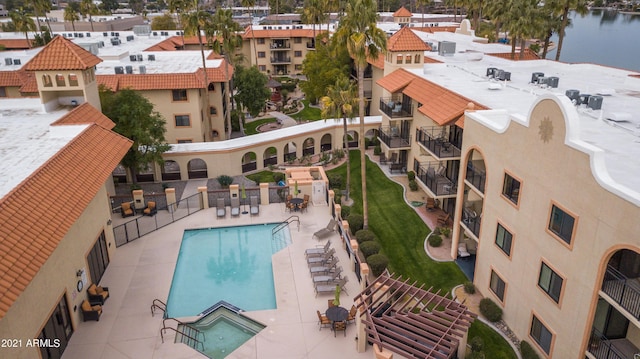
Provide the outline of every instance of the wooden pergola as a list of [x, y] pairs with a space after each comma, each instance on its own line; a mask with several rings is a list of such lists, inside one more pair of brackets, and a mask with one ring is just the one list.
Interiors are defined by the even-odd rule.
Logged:
[[409, 279], [404, 280], [383, 274], [354, 298], [362, 317], [361, 322], [364, 327], [367, 341], [402, 356], [410, 358], [426, 358], [443, 359], [456, 358], [461, 339], [465, 338], [465, 334], [477, 315], [467, 309], [464, 305], [440, 295], [440, 291], [434, 292], [415, 286], [416, 282], [409, 284]]

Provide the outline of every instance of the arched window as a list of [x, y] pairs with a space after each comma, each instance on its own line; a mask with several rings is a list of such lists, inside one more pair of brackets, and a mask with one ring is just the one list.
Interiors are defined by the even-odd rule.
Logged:
[[56, 82], [56, 86], [61, 87], [65, 87], [66, 85], [66, 83], [64, 75], [60, 74], [57, 74], [55, 78]]
[[414, 63], [418, 64], [419, 62], [420, 64], [421, 59], [420, 54], [416, 54], [415, 56]]
[[45, 74], [42, 76], [43, 86], [46, 87], [52, 87], [52, 83], [50, 75]]
[[76, 74], [69, 74], [68, 77], [69, 81], [69, 85], [72, 86], [78, 86], [78, 78]]

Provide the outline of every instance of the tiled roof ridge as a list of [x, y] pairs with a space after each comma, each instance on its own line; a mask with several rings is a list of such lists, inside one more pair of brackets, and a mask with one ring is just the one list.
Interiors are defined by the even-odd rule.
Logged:
[[432, 49], [428, 45], [417, 36], [409, 27], [403, 27], [388, 39], [387, 44], [388, 51], [429, 51]]
[[51, 124], [51, 126], [57, 126], [79, 124], [90, 124], [94, 123], [103, 128], [110, 130], [115, 127], [115, 123], [86, 101], [56, 121]]
[[91, 124], [22, 182], [0, 200], [0, 235], [3, 239], [0, 243], [0, 321], [10, 308], [44, 264], [102, 186], [115, 167], [131, 146], [131, 140], [95, 124]]
[[393, 13], [393, 17], [411, 17], [412, 15], [412, 13], [407, 9], [403, 6], [401, 6], [398, 10]]
[[103, 61], [101, 59], [63, 36], [57, 35], [36, 55], [24, 66], [25, 70], [33, 71], [56, 70], [83, 70], [92, 67]]

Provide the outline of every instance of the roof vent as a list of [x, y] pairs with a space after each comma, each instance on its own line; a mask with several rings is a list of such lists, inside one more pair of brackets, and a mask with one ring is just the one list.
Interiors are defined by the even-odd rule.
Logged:
[[552, 88], [558, 88], [559, 80], [559, 78], [557, 77], [553, 77], [553, 76], [547, 78], [547, 85]]
[[148, 57], [148, 61], [155, 61], [155, 59], [156, 59], [154, 54], [149, 54]]
[[133, 67], [129, 65], [128, 65], [124, 68], [126, 69], [126, 73], [129, 74], [133, 74]]
[[127, 41], [133, 41], [135, 39], [133, 35], [128, 35], [126, 38]]
[[5, 58], [5, 65], [9, 66], [13, 64], [13, 59], [11, 58]]
[[121, 66], [117, 66], [114, 68], [115, 74], [124, 74], [124, 68]]
[[544, 77], [544, 73], [540, 72], [533, 72], [531, 78], [531, 83], [536, 84], [538, 84], [538, 78], [543, 77]]
[[577, 105], [579, 104], [580, 96], [580, 91], [575, 89], [568, 89], [570, 90], [566, 90], [565, 95], [575, 104], [573, 105]]
[[137, 59], [136, 55], [130, 55], [129, 58], [130, 56], [130, 61], [137, 61]]
[[632, 122], [632, 116], [630, 113], [620, 112], [613, 112], [606, 115], [606, 119], [615, 122]]
[[142, 74], [146, 74], [146, 66], [142, 65], [140, 65], [139, 68], [139, 73]]
[[13, 65], [21, 65], [21, 60], [19, 59], [13, 59]]
[[602, 96], [594, 95], [595, 96], [590, 96], [588, 100], [587, 107], [592, 109], [593, 110], [600, 110], [602, 107], [603, 98]]

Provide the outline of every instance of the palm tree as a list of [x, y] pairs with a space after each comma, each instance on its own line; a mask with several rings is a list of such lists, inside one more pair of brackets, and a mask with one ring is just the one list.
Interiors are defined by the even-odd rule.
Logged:
[[88, 16], [89, 21], [91, 25], [91, 29], [93, 33], [94, 29], [92, 18], [92, 15], [97, 13], [97, 8], [95, 4], [94, 4], [92, 0], [81, 0], [80, 7], [80, 12], [85, 19]]
[[322, 105], [322, 117], [325, 119], [332, 117], [338, 120], [341, 118], [343, 119], [343, 145], [347, 152], [346, 158], [347, 164], [347, 171], [346, 186], [345, 201], [349, 202], [350, 176], [351, 169], [348, 143], [347, 124], [347, 119], [352, 120], [358, 107], [359, 100], [357, 96], [357, 90], [354, 82], [343, 74], [336, 78], [335, 84], [327, 87], [327, 96], [322, 97], [321, 101]]
[[64, 20], [72, 23], [72, 27], [74, 32], [75, 32], [75, 21], [81, 20], [76, 10], [71, 6], [67, 6], [64, 11]]
[[424, 20], [425, 6], [432, 3], [434, 1], [432, 0], [416, 0], [417, 3], [421, 5], [422, 21], [422, 27], [424, 27]]
[[20, 8], [20, 11], [10, 11], [9, 16], [14, 25], [17, 32], [24, 32], [26, 38], [27, 44], [31, 49], [31, 43], [28, 35], [29, 31], [35, 31], [36, 27], [34, 20], [28, 16]]
[[[175, 13], [179, 15], [177, 18], [178, 19], [178, 23], [181, 29], [184, 29], [184, 26], [182, 22], [182, 16], [179, 14], [192, 10], [193, 3], [187, 0], [169, 0], [168, 7], [169, 11], [173, 14]], [[182, 47], [184, 50], [184, 30], [181, 34], [182, 43]]]
[[561, 53], [565, 31], [566, 27], [570, 24], [569, 13], [572, 10], [581, 15], [585, 15], [588, 11], [587, 4], [586, 0], [562, 0], [557, 3], [557, 7], [554, 9], [560, 14], [561, 20], [560, 27], [558, 33], [558, 42], [555, 60], [559, 61]]
[[236, 66], [236, 58], [229, 57], [242, 45], [242, 37], [238, 34], [242, 29], [233, 19], [233, 14], [231, 9], [218, 9], [212, 19], [212, 26], [207, 29], [207, 37], [211, 42], [214, 52], [222, 55], [226, 62], [224, 65], [225, 76], [228, 81], [225, 93], [225, 101], [227, 108], [225, 115], [228, 128], [227, 139], [231, 139], [231, 133], [232, 129], [231, 124], [231, 89], [227, 63]]
[[50, 33], [52, 33], [48, 17], [46, 13], [51, 10], [52, 6], [51, 1], [49, 0], [34, 0], [33, 3], [34, 11], [36, 15], [36, 19], [38, 20], [38, 27], [40, 32], [42, 33], [42, 28], [41, 30], [40, 25], [39, 18], [40, 14], [43, 14], [45, 18], [45, 21]]
[[[250, 20], [251, 38], [255, 41], [253, 26], [253, 9], [256, 4], [256, 0], [241, 0], [241, 5], [244, 7], [251, 8], [250, 13]], [[257, 62], [258, 57], [257, 56], [257, 46], [254, 45], [254, 51], [255, 61]]]
[[365, 127], [364, 122], [365, 107], [364, 86], [364, 73], [368, 59], [377, 59], [380, 53], [386, 53], [386, 34], [380, 29], [376, 27], [377, 15], [377, 6], [375, 0], [349, 0], [344, 17], [336, 34], [336, 40], [341, 44], [345, 45], [357, 68], [358, 84], [358, 94], [359, 102], [358, 109], [360, 125], [359, 138], [361, 161], [361, 174], [363, 209], [364, 229], [368, 228], [368, 208], [366, 188], [366, 160], [364, 142]]
[[305, 0], [305, 5], [301, 15], [302, 22], [307, 24], [311, 23], [313, 30], [313, 36], [314, 46], [315, 48], [316, 30], [316, 24], [320, 24], [324, 22], [326, 15], [322, 6], [323, 0]]

